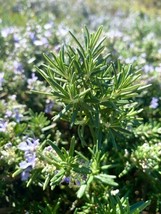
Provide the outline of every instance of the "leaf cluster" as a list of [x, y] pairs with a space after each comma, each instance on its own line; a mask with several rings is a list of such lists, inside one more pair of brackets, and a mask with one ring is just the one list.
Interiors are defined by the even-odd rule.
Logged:
[[126, 133], [129, 131], [127, 127], [133, 124], [136, 118], [138, 111], [135, 110], [136, 104], [133, 99], [139, 92], [140, 90], [144, 88], [134, 82], [140, 77], [140, 71], [134, 71], [131, 65], [127, 66], [122, 65], [119, 61], [116, 63], [110, 61], [110, 54], [104, 54], [105, 49], [104, 42], [106, 38], [100, 39], [100, 36], [102, 32], [102, 27], [99, 28], [96, 33], [90, 34], [86, 26], [84, 29], [84, 45], [81, 44], [74, 35], [74, 34], [70, 32], [71, 35], [76, 44], [76, 48], [69, 45], [66, 47], [62, 47], [58, 56], [51, 52], [51, 57], [44, 54], [45, 59], [47, 60], [47, 64], [44, 64], [42, 69], [37, 68], [37, 70], [49, 84], [52, 90], [51, 94], [56, 101], [62, 103], [62, 109], [59, 114], [55, 115], [54, 120], [58, 120], [60, 118], [69, 122], [71, 126], [78, 125], [81, 129], [79, 133], [79, 136], [83, 135], [83, 127], [88, 126], [92, 135], [93, 139], [100, 138], [100, 132], [107, 133], [114, 138], [115, 134], [119, 132], [122, 133]]

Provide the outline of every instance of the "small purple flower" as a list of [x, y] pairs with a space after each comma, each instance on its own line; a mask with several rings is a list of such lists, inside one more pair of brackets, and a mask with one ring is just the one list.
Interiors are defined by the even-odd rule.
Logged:
[[4, 119], [0, 119], [0, 132], [6, 132], [8, 123], [7, 122], [7, 121], [2, 120]]
[[82, 183], [78, 180], [75, 180], [75, 184], [78, 186], [82, 185], [80, 184]]
[[16, 74], [20, 74], [24, 72], [23, 66], [22, 63], [16, 61], [15, 60], [13, 64], [14, 68], [14, 73]]
[[111, 30], [110, 32], [109, 30], [108, 36], [110, 39], [119, 38], [121, 38], [123, 35], [121, 31]]
[[28, 180], [29, 176], [30, 178], [30, 173], [32, 169], [29, 165], [21, 174], [21, 180], [24, 181]]
[[33, 168], [35, 165], [36, 157], [36, 153], [31, 153], [27, 151], [24, 153], [25, 160], [28, 162], [26, 163], [29, 163]]
[[38, 79], [37, 75], [36, 77], [35, 74], [36, 73], [32, 73], [31, 79], [30, 77], [27, 81], [28, 85], [27, 87], [30, 89], [34, 89], [34, 85], [35, 83]]
[[22, 142], [18, 145], [18, 148], [23, 151], [26, 151], [35, 152], [37, 147], [39, 144], [39, 139], [27, 138], [26, 141]]
[[44, 148], [44, 152], [45, 151], [49, 152], [53, 150], [52, 146], [48, 146]]
[[11, 112], [11, 110], [6, 110], [5, 117], [6, 118], [14, 118], [18, 124], [20, 122], [23, 116], [19, 111], [19, 109], [18, 108], [14, 108]]
[[8, 28], [3, 28], [1, 32], [2, 37], [6, 38], [7, 37], [14, 32], [14, 27], [6, 27]]
[[52, 29], [54, 23], [50, 21], [51, 22], [46, 23], [44, 26], [44, 28], [45, 30]]
[[50, 114], [54, 105], [54, 102], [50, 100], [46, 100], [45, 113]]
[[20, 168], [23, 169], [27, 169], [30, 165], [31, 167], [31, 164], [25, 161], [21, 161], [19, 164]]
[[150, 108], [156, 109], [157, 108], [159, 104], [158, 103], [159, 99], [155, 97], [153, 97], [150, 104]]
[[16, 108], [14, 109], [13, 118], [15, 118], [15, 119], [18, 124], [21, 120], [23, 116], [19, 111], [20, 110]]
[[44, 34], [44, 35], [46, 38], [50, 38], [52, 34], [48, 29]]
[[22, 180], [27, 180], [29, 176], [31, 170], [35, 167], [36, 157], [36, 150], [39, 144], [39, 139], [27, 138], [26, 141], [22, 142], [18, 145], [18, 149], [19, 149], [23, 151], [24, 151], [24, 156], [25, 160], [20, 162], [19, 164], [20, 168], [24, 170], [21, 175]]
[[13, 34], [13, 41], [16, 43], [18, 43], [20, 39], [19, 38], [17, 34]]
[[157, 67], [155, 69], [156, 72], [161, 73], [161, 65]]
[[148, 73], [154, 71], [154, 67], [151, 65], [144, 65], [143, 69], [145, 73]]
[[10, 110], [6, 110], [5, 117], [6, 118], [10, 118], [12, 115], [12, 111]]
[[49, 44], [48, 43], [48, 42], [47, 38], [43, 37], [39, 39], [38, 39], [33, 42], [35, 46], [40, 46]]
[[65, 177], [62, 182], [64, 182], [68, 184], [70, 183], [71, 179], [70, 177]]
[[53, 28], [53, 22], [48, 22], [50, 23], [46, 23], [44, 26], [44, 29], [47, 31], [44, 32], [44, 36], [48, 38], [51, 37], [52, 33], [51, 31]]
[[29, 32], [29, 37], [32, 41], [33, 43], [36, 39], [36, 33], [34, 32]]
[[59, 36], [60, 34], [63, 38], [64, 37], [67, 35], [68, 31], [67, 27], [66, 29], [65, 26], [61, 25], [60, 24], [57, 31]]
[[126, 58], [125, 61], [127, 64], [131, 64], [135, 62], [137, 59], [137, 58], [138, 57], [134, 56], [130, 58]]

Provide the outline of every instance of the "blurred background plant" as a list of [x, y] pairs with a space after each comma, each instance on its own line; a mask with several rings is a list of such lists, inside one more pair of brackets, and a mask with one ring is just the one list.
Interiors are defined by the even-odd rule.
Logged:
[[[20, 213], [24, 212], [35, 213], [58, 213], [62, 212], [71, 213], [84, 213], [88, 210], [95, 213], [96, 204], [103, 204], [96, 212], [101, 213], [101, 209], [110, 213], [118, 213], [125, 212], [129, 213], [130, 205], [141, 201], [152, 200], [146, 209], [150, 213], [161, 212], [160, 177], [161, 103], [161, 44], [160, 40], [161, 30], [160, 22], [161, 6], [159, 1], [149, 0], [140, 1], [134, 0], [124, 1], [120, 0], [112, 1], [103, 0], [83, 1], [79, 0], [61, 1], [9, 0], [1, 2], [0, 9], [0, 96], [0, 169], [1, 173], [0, 196], [0, 207], [7, 213]], [[102, 164], [108, 163], [117, 165], [107, 170], [113, 175], [117, 176], [116, 181], [119, 185], [111, 197], [115, 208], [109, 208], [104, 202], [108, 200], [108, 196], [104, 193], [97, 198], [91, 195], [83, 199], [76, 198], [75, 194], [80, 186], [80, 180], [84, 182], [89, 173], [88, 168], [93, 153], [77, 143], [76, 144], [77, 158], [65, 158], [77, 165], [84, 166], [82, 175], [86, 170], [86, 176], [79, 176], [80, 172], [72, 171], [72, 181], [68, 173], [64, 176], [63, 172], [57, 171], [54, 164], [49, 161], [54, 156], [61, 166], [66, 167], [54, 149], [50, 142], [56, 142], [56, 146], [61, 147], [68, 151], [74, 135], [76, 143], [79, 139], [85, 144], [83, 134], [89, 131], [87, 127], [85, 128], [80, 127], [78, 133], [74, 123], [76, 115], [72, 117], [73, 125], [71, 129], [69, 120], [63, 121], [59, 119], [53, 123], [53, 117], [63, 110], [62, 100], [57, 100], [51, 96], [52, 90], [36, 70], [35, 66], [41, 68], [41, 65], [46, 63], [43, 53], [49, 56], [49, 52], [59, 53], [62, 44], [76, 47], [74, 40], [68, 31], [72, 31], [78, 40], [83, 43], [82, 30], [85, 24], [91, 32], [96, 31], [100, 25], [103, 25], [103, 37], [106, 36], [104, 52], [112, 54], [107, 59], [107, 63], [113, 62], [117, 69], [117, 59], [122, 64], [133, 64], [133, 71], [141, 69], [141, 75], [137, 81], [141, 86], [152, 85], [139, 93], [132, 101], [137, 103], [135, 107], [139, 111], [138, 117], [143, 118], [141, 122], [127, 126], [128, 130], [133, 131], [131, 135], [118, 136], [114, 134], [118, 148], [116, 149], [111, 138], [107, 148], [108, 154]], [[48, 185], [51, 178], [49, 175], [51, 171], [62, 181], [52, 191]], [[18, 146], [27, 141], [30, 146], [27, 151]], [[25, 175], [33, 175], [23, 182], [21, 172], [25, 169]], [[31, 93], [31, 90], [45, 92], [45, 94]], [[122, 119], [127, 115], [123, 115], [118, 121], [124, 126]], [[92, 138], [88, 135], [90, 143], [88, 146], [92, 148]], [[12, 175], [16, 170], [20, 170], [13, 179]], [[49, 157], [48, 161], [44, 161], [44, 156]], [[120, 117], [116, 111], [115, 119]], [[93, 156], [93, 161], [98, 162]], [[26, 166], [23, 161], [28, 161]], [[82, 152], [85, 156], [81, 157]], [[35, 145], [35, 141], [39, 143]]]

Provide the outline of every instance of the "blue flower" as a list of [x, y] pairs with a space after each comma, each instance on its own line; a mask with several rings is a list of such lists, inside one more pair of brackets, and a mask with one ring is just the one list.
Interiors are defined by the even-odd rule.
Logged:
[[39, 139], [27, 138], [26, 141], [22, 142], [18, 145], [18, 148], [23, 151], [34, 153], [36, 150], [36, 148], [39, 144]]
[[66, 177], [61, 181], [66, 183], [69, 184], [71, 180], [71, 178], [70, 177]]
[[15, 33], [14, 35], [13, 33], [13, 41], [16, 43], [18, 43], [20, 40], [19, 36], [17, 36], [19, 35]]
[[34, 32], [27, 32], [29, 33], [29, 37], [32, 41], [33, 43], [36, 39], [36, 33]]
[[19, 123], [21, 120], [23, 116], [19, 111], [18, 107], [17, 109], [16, 107], [14, 110], [13, 118], [14, 117], [17, 123]]
[[54, 102], [50, 100], [46, 100], [45, 113], [50, 114], [54, 105]]
[[19, 164], [20, 168], [23, 169], [27, 169], [29, 166], [32, 167], [30, 162], [29, 164], [27, 161], [21, 161]]
[[21, 176], [21, 180], [24, 181], [28, 180], [28, 179], [30, 176], [30, 172], [32, 169], [30, 166], [28, 167], [22, 172]]
[[148, 73], [154, 71], [154, 67], [151, 65], [144, 65], [143, 69], [145, 73]]
[[25, 160], [20, 162], [19, 164], [20, 168], [24, 170], [22, 174], [21, 175], [21, 179], [23, 180], [27, 180], [29, 176], [31, 170], [35, 167], [36, 157], [36, 150], [39, 144], [39, 139], [27, 138], [26, 141], [22, 142], [18, 145], [18, 149], [21, 149], [19, 150], [24, 151], [24, 156]]
[[27, 80], [28, 86], [26, 86], [30, 89], [34, 89], [34, 85], [38, 79], [37, 75], [36, 77], [34, 72], [33, 74], [32, 72], [32, 77]]
[[13, 62], [14, 72], [16, 74], [20, 74], [24, 72], [24, 69], [22, 63], [15, 61]]
[[0, 119], [0, 132], [6, 132], [8, 123], [2, 119]]
[[12, 115], [12, 111], [10, 110], [6, 110], [5, 117], [6, 118], [10, 118]]
[[49, 44], [48, 43], [48, 42], [47, 38], [43, 37], [41, 38], [40, 38], [36, 40], [33, 42], [35, 46], [40, 46]]
[[11, 34], [13, 33], [15, 29], [13, 28], [15, 27], [6, 27], [8, 28], [3, 28], [1, 31], [1, 33], [2, 37], [6, 38]]
[[19, 108], [14, 108], [14, 110], [13, 108], [11, 112], [11, 110], [6, 110], [5, 117], [6, 118], [14, 118], [15, 119], [17, 123], [19, 123], [23, 117], [24, 116], [20, 113]]
[[155, 97], [153, 97], [150, 104], [150, 108], [156, 109], [157, 108], [159, 104], [158, 103], [159, 99]]

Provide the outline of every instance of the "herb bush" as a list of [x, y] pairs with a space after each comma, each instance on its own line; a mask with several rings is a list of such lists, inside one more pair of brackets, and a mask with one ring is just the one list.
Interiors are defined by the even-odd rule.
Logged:
[[[70, 4], [54, 3], [55, 18], [48, 20], [48, 13], [44, 12], [43, 23], [40, 19], [42, 13], [41, 9], [53, 10], [52, 6], [43, 3], [39, 5], [31, 0], [32, 12], [30, 14], [30, 5], [22, 1], [14, 1], [18, 4], [11, 13], [16, 13], [14, 17], [23, 16], [25, 11], [26, 16], [22, 20], [25, 27], [19, 26], [7, 27], [1, 25], [0, 39], [2, 48], [0, 66], [0, 152], [1, 156], [0, 161], [1, 180], [0, 189], [0, 212], [11, 213], [139, 213], [143, 210], [152, 213], [160, 212], [161, 208], [160, 181], [160, 140], [161, 130], [160, 91], [161, 87], [160, 80], [160, 19], [153, 18], [144, 13], [123, 15], [117, 13], [112, 20], [104, 9], [107, 1], [102, 1], [97, 7], [89, 2]], [[90, 31], [96, 29], [100, 23], [104, 25], [104, 34], [101, 40], [102, 27], [92, 34], [84, 27], [84, 43], [78, 27], [80, 22], [89, 26]], [[76, 9], [75, 14], [80, 11], [79, 15], [61, 22], [62, 18], [67, 16], [69, 4], [71, 15], [74, 5]], [[36, 16], [34, 22], [33, 18], [25, 24], [27, 16], [31, 18], [33, 12]], [[69, 27], [74, 33], [67, 33]], [[97, 14], [101, 10], [103, 15]], [[17, 19], [18, 26], [21, 20]], [[65, 44], [61, 47], [62, 40]]]
[[[137, 102], [133, 99], [137, 94], [148, 86], [141, 86], [137, 81], [140, 76], [140, 71], [136, 71], [130, 66], [123, 65], [117, 60], [112, 63], [110, 54], [104, 54], [105, 47], [103, 44], [106, 38], [100, 39], [102, 28], [101, 26], [96, 33], [90, 34], [87, 28], [84, 29], [84, 46], [80, 44], [74, 34], [70, 33], [76, 43], [76, 47], [68, 46], [63, 46], [59, 52], [58, 56], [52, 53], [51, 57], [44, 55], [48, 63], [41, 68], [36, 69], [44, 78], [49, 83], [51, 90], [47, 95], [53, 97], [54, 102], [59, 103], [61, 111], [55, 112], [54, 121], [61, 120], [69, 124], [68, 137], [65, 142], [50, 139], [50, 136], [40, 143], [38, 139], [33, 139], [29, 138], [19, 144], [18, 149], [23, 151], [25, 160], [20, 161], [18, 170], [14, 174], [14, 176], [21, 173], [22, 180], [28, 180], [27, 186], [33, 183], [37, 186], [42, 186], [43, 190], [50, 189], [56, 191], [58, 200], [54, 207], [58, 212], [67, 211], [77, 213], [138, 213], [144, 209], [151, 201], [139, 202], [130, 206], [128, 196], [128, 189], [125, 184], [123, 186], [124, 178], [124, 173], [126, 176], [128, 169], [127, 164], [129, 155], [134, 155], [130, 143], [131, 140], [137, 136], [137, 129], [142, 120], [137, 116], [140, 110], [137, 110]], [[65, 198], [69, 199], [63, 204]], [[129, 163], [129, 167], [132, 167], [132, 163]]]

